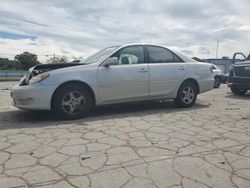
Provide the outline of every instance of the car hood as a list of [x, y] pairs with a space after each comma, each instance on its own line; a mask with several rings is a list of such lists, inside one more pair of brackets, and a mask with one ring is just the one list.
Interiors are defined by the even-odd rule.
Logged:
[[33, 67], [28, 70], [34, 75], [31, 76], [34, 76], [44, 72], [47, 72], [53, 70], [64, 68], [75, 66], [83, 65], [84, 64], [74, 63], [57, 63], [53, 64], [40, 64]]
[[42, 73], [47, 72], [58, 69], [66, 68], [71, 67], [83, 65], [84, 64], [76, 63], [56, 63], [54, 64], [40, 64], [30, 68], [28, 74], [20, 80], [20, 85], [27, 85], [30, 79], [35, 76]]

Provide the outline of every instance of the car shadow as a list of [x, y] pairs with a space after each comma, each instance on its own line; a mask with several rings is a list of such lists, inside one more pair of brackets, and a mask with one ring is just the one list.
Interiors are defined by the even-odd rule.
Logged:
[[172, 101], [155, 101], [132, 103], [120, 104], [112, 105], [108, 105], [97, 107], [89, 113], [87, 117], [81, 119], [75, 120], [64, 120], [57, 118], [52, 112], [48, 111], [36, 111], [16, 110], [0, 112], [0, 130], [19, 128], [29, 128], [40, 127], [53, 126], [63, 124], [67, 124], [71, 123], [75, 125], [85, 125], [85, 124], [100, 120], [104, 120], [117, 118], [132, 117], [138, 116], [151, 115], [161, 113], [171, 113], [185, 111], [195, 110], [205, 108], [209, 108], [209, 104], [204, 104], [198, 100], [194, 106], [190, 108], [180, 108], [176, 107]]
[[250, 92], [249, 92], [244, 95], [236, 95], [230, 92], [227, 92], [227, 95], [225, 96], [226, 98], [235, 99], [246, 100], [250, 100]]

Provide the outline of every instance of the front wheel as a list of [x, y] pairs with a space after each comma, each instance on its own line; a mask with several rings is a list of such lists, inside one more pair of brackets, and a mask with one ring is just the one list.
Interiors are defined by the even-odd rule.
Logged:
[[178, 91], [178, 93], [176, 99], [174, 101], [176, 105], [180, 107], [185, 107], [183, 108], [194, 106], [192, 105], [196, 102], [197, 96], [197, 90], [195, 86], [192, 82], [184, 82], [180, 87]]
[[55, 94], [55, 95], [52, 108], [55, 113], [59, 116], [64, 118], [65, 119], [77, 119], [82, 117], [87, 114], [90, 110], [92, 106], [91, 96], [87, 89], [80, 85], [66, 85], [58, 90]]
[[232, 93], [236, 95], [246, 95], [244, 94], [248, 91], [245, 89], [243, 89], [231, 88]]

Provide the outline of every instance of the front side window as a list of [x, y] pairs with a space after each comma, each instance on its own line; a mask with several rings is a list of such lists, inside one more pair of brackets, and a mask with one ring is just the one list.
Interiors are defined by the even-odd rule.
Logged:
[[117, 57], [118, 59], [118, 63], [119, 65], [132, 64], [137, 64], [144, 63], [144, 58], [143, 47], [141, 46], [129, 46], [131, 47], [126, 47], [120, 50], [113, 55], [111, 56], [113, 57]]
[[147, 49], [148, 55], [148, 59], [149, 63], [160, 63], [177, 62], [183, 62], [179, 57], [170, 51], [164, 48], [160, 47], [152, 46], [148, 46]]

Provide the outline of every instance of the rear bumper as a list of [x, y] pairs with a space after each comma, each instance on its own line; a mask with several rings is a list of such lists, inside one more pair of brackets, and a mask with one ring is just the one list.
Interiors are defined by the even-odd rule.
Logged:
[[201, 80], [199, 81], [200, 93], [201, 93], [212, 90], [213, 88], [214, 90], [214, 79], [212, 78], [208, 78], [210, 79]]
[[43, 85], [39, 83], [38, 83], [31, 85], [19, 86], [15, 86], [13, 87], [11, 92], [11, 96], [13, 100], [13, 105], [21, 109], [41, 110], [50, 110], [51, 108], [51, 104], [50, 106], [52, 96], [55, 89], [54, 87], [46, 85], [46, 86]]

